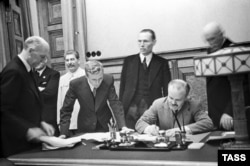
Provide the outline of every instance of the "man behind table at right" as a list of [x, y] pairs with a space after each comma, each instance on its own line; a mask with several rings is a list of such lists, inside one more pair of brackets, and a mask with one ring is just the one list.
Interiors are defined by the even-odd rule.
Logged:
[[[233, 130], [233, 114], [232, 101], [230, 81], [229, 81], [227, 76], [212, 76], [206, 78], [207, 92], [208, 109], [209, 115], [213, 121], [214, 125], [219, 129], [226, 130]], [[205, 26], [203, 30], [203, 34], [205, 39], [208, 43], [210, 47], [208, 48], [207, 53], [210, 54], [215, 52], [221, 49], [232, 46], [234, 43], [224, 35], [224, 32], [218, 23], [212, 22]], [[244, 95], [246, 103], [244, 104], [249, 105], [249, 91], [248, 81], [247, 80], [249, 76], [245, 73], [243, 82], [244, 88]]]
[[166, 136], [174, 136], [176, 131], [184, 131], [188, 134], [194, 134], [211, 131], [213, 129], [213, 125], [212, 121], [207, 114], [202, 108], [200, 102], [188, 98], [188, 93], [189, 95], [190, 88], [189, 84], [184, 81], [179, 79], [171, 80], [168, 86], [168, 96], [156, 99], [148, 110], [147, 109], [137, 122], [135, 127], [138, 132], [153, 135], [158, 135], [159, 130], [166, 130]]

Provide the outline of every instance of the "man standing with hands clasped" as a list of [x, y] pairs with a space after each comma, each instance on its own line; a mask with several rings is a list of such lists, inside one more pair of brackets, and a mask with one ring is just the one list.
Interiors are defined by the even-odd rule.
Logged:
[[156, 99], [167, 95], [167, 85], [171, 78], [168, 63], [168, 61], [160, 57], [153, 53], [153, 48], [156, 43], [156, 36], [154, 31], [150, 29], [144, 29], [140, 31], [138, 38], [138, 44], [140, 51], [138, 54], [133, 55], [126, 57], [124, 61], [121, 75], [120, 90], [120, 99], [122, 102], [124, 107], [126, 123], [129, 128], [134, 128], [137, 121], [144, 112], [152, 103]]
[[188, 134], [194, 134], [211, 131], [213, 129], [213, 125], [212, 121], [207, 114], [202, 108], [199, 102], [188, 98], [188, 93], [189, 95], [190, 88], [189, 84], [184, 81], [179, 79], [176, 79], [171, 81], [168, 85], [168, 96], [160, 98], [154, 101], [150, 108], [147, 110], [145, 112], [142, 116], [137, 122], [135, 127], [138, 132], [148, 134], [154, 135], [158, 135], [158, 130], [166, 130], [166, 136], [174, 136], [175, 132], [180, 130], [184, 131]]

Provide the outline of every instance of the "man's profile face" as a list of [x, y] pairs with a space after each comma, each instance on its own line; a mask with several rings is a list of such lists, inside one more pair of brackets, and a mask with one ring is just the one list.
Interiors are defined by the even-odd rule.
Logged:
[[138, 40], [138, 44], [140, 51], [140, 53], [144, 55], [145, 56], [146, 56], [151, 53], [152, 53], [153, 48], [156, 42], [157, 41], [152, 39], [152, 34], [148, 32], [141, 32], [139, 35]]
[[41, 61], [39, 65], [35, 67], [35, 70], [39, 71], [45, 68], [46, 67], [47, 59], [45, 58], [42, 62]]
[[69, 54], [65, 56], [65, 64], [68, 69], [71, 73], [73, 73], [78, 69], [79, 65], [79, 61], [75, 56], [74, 54]]
[[222, 33], [220, 32], [215, 32], [211, 33], [205, 34], [205, 38], [212, 50], [216, 50], [220, 49], [220, 48], [223, 43], [224, 38]]
[[43, 62], [44, 62], [49, 53], [49, 50], [47, 48], [43, 48], [42, 47], [38, 48], [35, 49], [33, 48], [29, 48], [29, 50], [28, 50], [30, 55], [28, 60], [27, 61], [30, 65], [31, 67], [35, 68], [41, 64]]
[[97, 74], [92, 74], [88, 73], [87, 76], [87, 77], [89, 81], [93, 87], [98, 88], [101, 84], [103, 80], [103, 74], [104, 73], [100, 72]]
[[171, 110], [176, 111], [176, 110], [180, 110], [186, 99], [186, 93], [185, 89], [181, 89], [173, 88], [173, 86], [170, 86], [168, 89], [168, 94], [167, 101], [169, 106]]

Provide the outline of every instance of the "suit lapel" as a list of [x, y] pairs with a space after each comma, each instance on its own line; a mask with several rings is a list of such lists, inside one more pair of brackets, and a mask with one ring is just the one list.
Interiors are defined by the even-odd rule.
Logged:
[[33, 75], [33, 72], [31, 76], [30, 73], [27, 73], [29, 81], [30, 86], [29, 86], [34, 93], [37, 98], [39, 101], [40, 103], [41, 99], [41, 96], [39, 91], [38, 88], [37, 84]]
[[161, 64], [159, 60], [154, 56], [156, 56], [154, 53], [152, 59], [150, 63], [149, 78], [149, 87], [151, 86], [153, 81], [158, 73], [159, 69], [161, 68]]
[[185, 117], [187, 117], [189, 116], [185, 114], [189, 113], [185, 110], [189, 110], [189, 105], [187, 101], [185, 101], [177, 116], [177, 117], [179, 121], [181, 126], [183, 126], [183, 124], [185, 124], [184, 120], [185, 122]]
[[133, 81], [133, 84], [131, 85], [135, 85], [130, 88], [135, 87], [136, 87], [138, 80], [138, 76], [139, 68], [140, 62], [141, 64], [139, 54], [138, 54], [133, 58], [135, 59], [131, 61], [129, 66], [131, 73], [130, 73], [132, 77], [133, 78], [128, 81]]
[[92, 109], [94, 112], [95, 107], [94, 109], [95, 105], [94, 102], [94, 98], [91, 90], [86, 77], [83, 77], [83, 93], [81, 94], [84, 94], [83, 98], [86, 102], [90, 109]]
[[164, 126], [168, 129], [170, 129], [174, 127], [173, 124], [174, 126], [174, 118], [173, 114], [168, 105], [167, 98], [165, 99], [164, 108], [164, 112], [166, 116], [165, 117], [166, 120], [165, 123], [166, 126]]
[[103, 80], [100, 86], [97, 90], [96, 92], [95, 105], [95, 111], [96, 111], [98, 110], [100, 106], [103, 101], [104, 100], [106, 99], [105, 95], [106, 95], [108, 88], [107, 84], [103, 81], [105, 80]]
[[43, 77], [45, 76], [46, 78], [49, 73], [49, 68], [47, 66], [44, 71], [42, 73], [40, 77], [44, 78]]
[[27, 79], [29, 84], [28, 88], [32, 89], [31, 90], [37, 98], [38, 102], [41, 103], [41, 98], [40, 93], [36, 85], [36, 82], [34, 77], [29, 72], [28, 73], [26, 68], [25, 66], [21, 60], [17, 57], [15, 58], [17, 59], [15, 59], [17, 63], [21, 68], [25, 74], [26, 79]]

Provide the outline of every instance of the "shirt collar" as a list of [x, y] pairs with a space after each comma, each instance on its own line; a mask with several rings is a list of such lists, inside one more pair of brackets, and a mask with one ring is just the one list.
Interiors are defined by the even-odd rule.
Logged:
[[48, 66], [46, 66], [41, 70], [37, 70], [37, 71], [39, 74], [39, 76], [41, 76], [43, 72], [46, 68]]
[[153, 53], [148, 54], [150, 55], [144, 56], [143, 54], [139, 54], [141, 62], [142, 64], [144, 59], [146, 56], [146, 63], [148, 67], [152, 59]]
[[28, 73], [29, 72], [31, 71], [31, 67], [30, 66], [24, 58], [19, 54], [18, 55], [19, 59], [22, 61], [25, 66], [25, 67]]
[[88, 83], [92, 92], [93, 92], [94, 86], [90, 83], [88, 77], [87, 79]]
[[[82, 72], [80, 68], [79, 66], [78, 68], [75, 72], [71, 73], [69, 70], [68, 73], [71, 79], [73, 79], [77, 77], [79, 77], [80, 73]], [[83, 69], [83, 71], [84, 71], [84, 70]]]

